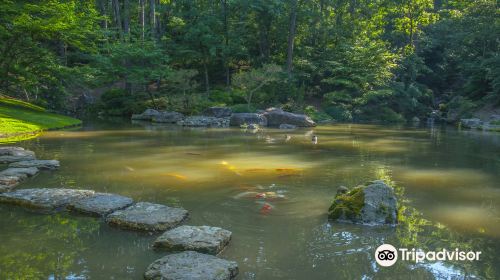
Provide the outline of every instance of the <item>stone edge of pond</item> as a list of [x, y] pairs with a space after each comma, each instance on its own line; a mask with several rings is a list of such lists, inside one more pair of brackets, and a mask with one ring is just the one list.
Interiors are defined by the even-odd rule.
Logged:
[[[36, 211], [48, 214], [63, 211], [97, 217], [102, 217], [108, 225], [120, 227], [120, 228], [150, 232], [157, 232], [164, 231], [163, 236], [168, 236], [186, 245], [163, 249], [174, 253], [163, 257], [153, 262], [145, 273], [146, 278], [151, 267], [161, 265], [164, 259], [170, 259], [177, 260], [178, 266], [174, 270], [183, 272], [179, 279], [189, 279], [190, 275], [201, 273], [206, 270], [206, 262], [211, 262], [220, 266], [219, 272], [223, 270], [225, 275], [225, 279], [234, 279], [238, 273], [238, 266], [236, 262], [222, 259], [215, 256], [227, 247], [231, 238], [231, 232], [221, 228], [205, 226], [180, 226], [193, 230], [197, 230], [197, 236], [190, 238], [184, 230], [175, 230], [189, 217], [189, 212], [185, 209], [147, 202], [136, 202], [131, 198], [115, 194], [94, 192], [93, 190], [87, 190], [63, 188], [39, 188], [12, 190], [27, 178], [34, 176], [42, 169], [50, 170], [59, 169], [60, 163], [56, 160], [37, 160], [34, 153], [21, 147], [9, 146], [0, 146], [0, 158], [4, 157], [9, 165], [7, 169], [0, 171], [0, 203], [15, 205], [31, 211]], [[188, 263], [196, 262], [194, 266], [185, 267], [186, 259]], [[203, 241], [206, 245], [189, 246]], [[225, 236], [221, 240], [221, 232]], [[217, 248], [213, 249], [215, 243]]]

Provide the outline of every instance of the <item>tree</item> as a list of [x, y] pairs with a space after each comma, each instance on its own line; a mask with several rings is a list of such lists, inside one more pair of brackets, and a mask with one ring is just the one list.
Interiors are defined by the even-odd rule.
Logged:
[[266, 85], [279, 79], [279, 75], [282, 71], [281, 67], [274, 64], [267, 64], [260, 68], [253, 69], [245, 72], [241, 72], [233, 76], [232, 84], [237, 88], [241, 89], [245, 94], [245, 99], [247, 103], [249, 109], [251, 104], [253, 96], [256, 92]]

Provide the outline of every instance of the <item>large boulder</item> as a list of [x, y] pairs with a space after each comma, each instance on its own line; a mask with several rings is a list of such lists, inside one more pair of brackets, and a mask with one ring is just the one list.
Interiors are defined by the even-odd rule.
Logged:
[[150, 119], [154, 122], [161, 123], [176, 123], [184, 118], [184, 116], [182, 113], [174, 112], [159, 112], [159, 114], [157, 115], [152, 116], [152, 119]]
[[232, 114], [232, 109], [227, 107], [210, 107], [203, 111], [203, 115], [208, 116], [219, 118], [221, 118], [230, 117]]
[[284, 110], [274, 108], [270, 108], [263, 114], [267, 120], [267, 126], [278, 127], [282, 124], [287, 124], [294, 125], [300, 127], [311, 127], [316, 126], [316, 123], [309, 117], [305, 115], [301, 114], [296, 114], [288, 112], [282, 111]]
[[29, 208], [49, 211], [50, 210], [54, 210], [62, 208], [66, 206], [70, 203], [76, 200], [85, 198], [93, 195], [95, 191], [87, 190], [80, 190], [60, 188], [41, 188], [39, 189], [23, 189], [11, 192], [0, 194], [0, 203], [4, 203], [17, 205]]
[[260, 126], [267, 126], [267, 119], [262, 114], [254, 113], [233, 113], [230, 119], [230, 125], [233, 126], [238, 126], [238, 127], [245, 124], [248, 125], [252, 124], [256, 124]]
[[483, 123], [480, 119], [476, 118], [472, 118], [470, 119], [461, 119], [460, 122], [463, 127], [468, 128], [482, 128], [480, 127], [484, 124]]
[[158, 116], [161, 114], [159, 111], [152, 109], [146, 109], [143, 113], [139, 114], [133, 114], [131, 118], [133, 120], [137, 120], [152, 121], [153, 117]]
[[387, 224], [392, 225], [397, 223], [397, 199], [392, 188], [380, 180], [371, 182], [368, 186], [359, 186], [347, 192], [344, 188], [336, 194], [333, 204], [330, 207], [328, 216], [330, 220], [370, 225], [382, 225]]
[[73, 201], [68, 205], [68, 209], [93, 216], [104, 216], [114, 211], [123, 209], [133, 204], [133, 199], [126, 197], [114, 194], [102, 193], [97, 193], [92, 196], [82, 199]]
[[146, 202], [139, 202], [122, 210], [118, 210], [107, 216], [107, 222], [112, 225], [124, 228], [148, 231], [162, 231], [170, 229], [177, 226], [188, 217], [188, 211], [182, 208], [176, 208], [163, 205]]
[[153, 262], [147, 269], [144, 276], [145, 280], [230, 280], [235, 278], [238, 273], [238, 266], [236, 262], [232, 261], [228, 261], [211, 255], [203, 254], [191, 251], [188, 251], [179, 253], [168, 255]]
[[157, 238], [154, 244], [155, 247], [171, 251], [184, 251], [188, 250], [215, 255], [222, 251], [230, 241], [232, 232], [221, 228], [206, 226], [190, 226], [184, 225], [167, 231]]
[[24, 168], [35, 167], [39, 169], [44, 169], [51, 170], [58, 169], [60, 166], [60, 162], [57, 160], [30, 160], [28, 161], [23, 161], [15, 162], [10, 164], [9, 167], [16, 168]]
[[210, 127], [214, 128], [227, 127], [229, 126], [229, 119], [227, 118], [221, 118], [202, 116], [191, 116], [177, 122], [178, 125], [192, 127]]
[[35, 153], [31, 151], [25, 149], [21, 147], [7, 146], [3, 147], [0, 147], [0, 163], [11, 163], [21, 161], [30, 160], [34, 160], [35, 158]]

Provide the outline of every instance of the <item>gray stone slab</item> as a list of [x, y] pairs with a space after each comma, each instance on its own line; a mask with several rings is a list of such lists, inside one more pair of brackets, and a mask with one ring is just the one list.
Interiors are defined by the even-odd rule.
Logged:
[[41, 188], [37, 189], [23, 189], [0, 194], [0, 203], [12, 204], [34, 209], [45, 210], [55, 210], [63, 207], [76, 200], [88, 197], [93, 195], [95, 191], [87, 190], [79, 190], [60, 188]]
[[188, 215], [188, 211], [182, 208], [176, 208], [163, 205], [146, 202], [140, 202], [121, 210], [115, 211], [107, 216], [107, 221], [110, 225], [114, 225], [119, 227], [139, 230], [152, 231], [162, 231], [170, 229], [176, 226], [186, 219]]
[[4, 170], [0, 172], [0, 177], [7, 176], [15, 176], [20, 177], [23, 179], [27, 177], [30, 177], [35, 175], [39, 172], [38, 168], [34, 167], [28, 167], [26, 168], [9, 168]]
[[238, 273], [238, 266], [236, 262], [222, 259], [214, 256], [191, 251], [188, 251], [179, 253], [168, 255], [153, 262], [147, 269], [143, 278], [150, 280], [227, 280], [234, 279]]
[[127, 207], [133, 204], [133, 199], [123, 196], [114, 194], [102, 193], [95, 193], [94, 195], [89, 197], [73, 201], [68, 205], [68, 209], [78, 212], [88, 214], [95, 216], [104, 216], [113, 212]]
[[2, 155], [4, 156], [0, 156], [0, 163], [11, 163], [15, 162], [22, 161], [34, 160], [36, 156], [32, 155], [17, 156], [9, 155]]
[[18, 176], [13, 176], [3, 175], [1, 176], [0, 177], [0, 192], [4, 192], [12, 190], [16, 185], [18, 185], [23, 178], [22, 178]]
[[40, 169], [44, 169], [53, 170], [58, 169], [60, 166], [60, 162], [57, 160], [30, 160], [26, 161], [22, 161], [16, 162], [9, 164], [9, 167], [20, 168], [35, 167]]
[[2, 146], [4, 147], [0, 147], [0, 156], [25, 156], [29, 155], [33, 156], [35, 155], [34, 152], [27, 150], [21, 147], [9, 146]]
[[216, 255], [224, 249], [230, 241], [232, 232], [218, 227], [202, 226], [190, 226], [184, 225], [167, 231], [157, 238], [154, 243], [154, 247], [172, 251], [187, 251], [187, 250]]

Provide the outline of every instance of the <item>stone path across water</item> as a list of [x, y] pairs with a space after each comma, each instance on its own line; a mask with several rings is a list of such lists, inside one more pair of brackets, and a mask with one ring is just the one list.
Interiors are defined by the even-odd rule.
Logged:
[[152, 263], [144, 274], [145, 279], [217, 279], [225, 280], [234, 279], [238, 273], [237, 263], [216, 257], [228, 244], [231, 238], [231, 232], [217, 227], [179, 225], [188, 218], [188, 210], [147, 202], [135, 202], [130, 198], [115, 194], [99, 193], [92, 190], [85, 190], [61, 188], [39, 188], [12, 190], [27, 177], [35, 176], [42, 168], [51, 170], [59, 168], [59, 160], [37, 160], [34, 153], [19, 147], [0, 147], [0, 163], [9, 163], [9, 167], [0, 172], [0, 203], [15, 205], [28, 209], [50, 213], [68, 210], [73, 213], [78, 213], [101, 217], [109, 224], [120, 228], [153, 232], [165, 231], [154, 243], [155, 249], [173, 252], [185, 251], [168, 255]]

